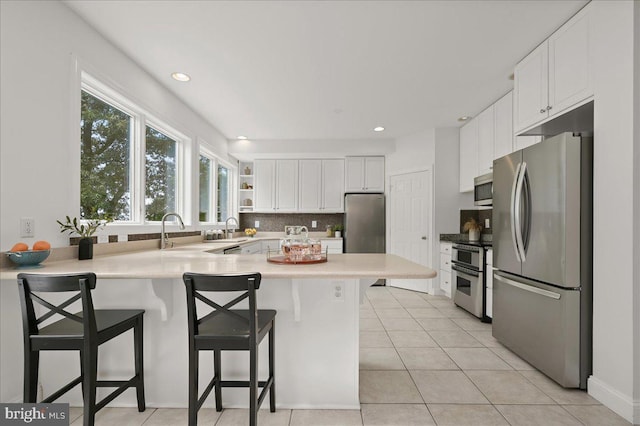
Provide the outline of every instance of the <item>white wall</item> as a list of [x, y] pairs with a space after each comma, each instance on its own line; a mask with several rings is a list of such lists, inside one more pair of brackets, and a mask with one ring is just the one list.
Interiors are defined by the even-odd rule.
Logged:
[[[627, 419], [632, 420], [634, 403], [639, 404], [637, 380], [638, 354], [637, 310], [640, 306], [636, 305], [634, 315], [634, 277], [637, 286], [638, 275], [634, 276], [634, 262], [638, 263], [637, 242], [631, 238], [640, 214], [634, 195], [638, 193], [637, 154], [634, 161], [634, 53], [637, 61], [638, 48], [634, 46], [634, 3], [630, 1], [600, 1], [592, 3], [593, 30], [591, 40], [594, 45], [594, 128], [594, 281], [593, 374], [588, 383], [589, 393]], [[633, 420], [640, 424], [640, 417]]]
[[[95, 71], [110, 85], [142, 107], [190, 137], [195, 148], [198, 137], [207, 142], [212, 150], [223, 158], [227, 157], [227, 141], [219, 132], [90, 27], [65, 5], [56, 1], [32, 1], [10, 2], [1, 1], [1, 81], [0, 186], [0, 250], [8, 250], [17, 240], [30, 244], [39, 239], [49, 240], [55, 248], [68, 245], [68, 237], [60, 233], [56, 220], [68, 215], [75, 216], [79, 215], [79, 142], [76, 138], [79, 121], [79, 93], [76, 89], [77, 82], [74, 57]], [[26, 216], [35, 218], [35, 238], [19, 238], [19, 219]], [[194, 205], [187, 209], [193, 217], [199, 211]], [[197, 150], [193, 150], [192, 160], [197, 158]], [[197, 176], [195, 169], [190, 176], [194, 180]], [[184, 218], [195, 222], [196, 217]]]
[[[634, 2], [634, 47], [635, 51], [634, 60], [634, 140], [634, 175], [633, 179], [634, 193], [633, 218], [640, 218], [640, 2]], [[633, 321], [634, 327], [634, 335], [633, 340], [635, 341], [633, 359], [635, 360], [634, 369], [634, 399], [635, 403], [634, 412], [634, 423], [640, 424], [640, 225], [637, 220], [633, 222], [634, 261], [633, 262], [634, 304], [633, 309], [634, 317]]]
[[[459, 229], [459, 209], [473, 208], [473, 199], [471, 193], [460, 194], [459, 189], [459, 128], [453, 128], [431, 129], [401, 138], [396, 140], [396, 152], [387, 156], [386, 168], [388, 175], [410, 172], [431, 168], [433, 172], [434, 187], [433, 212], [432, 224], [433, 228], [431, 265], [435, 269], [439, 269], [439, 233], [457, 233]], [[438, 278], [433, 281], [438, 283]]]

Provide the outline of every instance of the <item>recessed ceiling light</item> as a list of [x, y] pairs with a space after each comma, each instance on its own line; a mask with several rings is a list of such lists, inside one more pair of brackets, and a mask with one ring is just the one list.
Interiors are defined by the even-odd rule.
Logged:
[[172, 78], [178, 81], [183, 82], [187, 82], [191, 80], [191, 77], [188, 75], [184, 73], [179, 72], [175, 72], [171, 74]]
[[379, 127], [375, 127], [373, 130], [376, 132], [381, 132], [385, 130], [385, 128], [381, 126], [377, 126]]
[[472, 117], [468, 116], [462, 116], [458, 118], [458, 121], [465, 122], [463, 121], [467, 121]]
[[244, 136], [240, 135], [242, 136], [237, 136], [237, 139], [240, 140], [244, 140], [249, 139], [245, 136]]

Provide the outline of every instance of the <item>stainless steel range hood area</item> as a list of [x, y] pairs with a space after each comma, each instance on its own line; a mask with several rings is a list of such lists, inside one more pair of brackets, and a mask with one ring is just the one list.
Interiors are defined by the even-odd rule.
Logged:
[[592, 101], [559, 116], [554, 119], [536, 126], [521, 134], [521, 136], [546, 136], [551, 137], [566, 132], [582, 133], [587, 132], [593, 133], [594, 127], [594, 102]]

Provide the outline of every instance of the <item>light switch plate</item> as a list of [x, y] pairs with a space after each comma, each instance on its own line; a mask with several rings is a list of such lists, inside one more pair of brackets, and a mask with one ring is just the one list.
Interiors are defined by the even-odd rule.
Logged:
[[490, 229], [490, 220], [489, 218], [485, 218], [485, 229]]
[[317, 228], [317, 221], [315, 220], [313, 220], [311, 226], [313, 228]]
[[260, 223], [257, 219], [254, 224], [254, 226], [256, 229], [260, 227]]

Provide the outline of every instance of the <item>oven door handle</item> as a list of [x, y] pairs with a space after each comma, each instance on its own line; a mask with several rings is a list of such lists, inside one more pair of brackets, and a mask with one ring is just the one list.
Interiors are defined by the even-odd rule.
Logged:
[[451, 267], [452, 269], [465, 275], [470, 276], [477, 278], [479, 277], [479, 271], [475, 271], [465, 268], [461, 267], [454, 263]]

